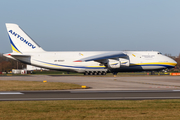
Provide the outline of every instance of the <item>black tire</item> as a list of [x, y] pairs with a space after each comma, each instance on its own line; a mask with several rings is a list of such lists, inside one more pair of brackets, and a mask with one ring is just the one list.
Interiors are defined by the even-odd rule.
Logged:
[[93, 75], [97, 75], [97, 72], [94, 72]]
[[89, 72], [89, 75], [93, 75], [93, 73], [91, 72]]
[[84, 75], [88, 75], [88, 72], [85, 72]]
[[97, 75], [101, 75], [101, 72], [98, 72]]
[[106, 75], [106, 72], [102, 72], [102, 75]]

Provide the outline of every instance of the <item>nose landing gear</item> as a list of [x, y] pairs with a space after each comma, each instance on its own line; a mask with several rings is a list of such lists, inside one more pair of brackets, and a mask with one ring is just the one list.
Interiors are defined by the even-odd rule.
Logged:
[[114, 77], [116, 77], [118, 72], [113, 72]]

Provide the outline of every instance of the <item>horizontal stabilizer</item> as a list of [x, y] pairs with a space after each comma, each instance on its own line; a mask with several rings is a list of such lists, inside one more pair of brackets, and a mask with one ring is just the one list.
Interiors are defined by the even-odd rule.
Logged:
[[6, 54], [2, 54], [7, 57], [9, 56], [18, 57], [30, 57], [30, 55], [21, 54], [17, 53], [10, 53]]

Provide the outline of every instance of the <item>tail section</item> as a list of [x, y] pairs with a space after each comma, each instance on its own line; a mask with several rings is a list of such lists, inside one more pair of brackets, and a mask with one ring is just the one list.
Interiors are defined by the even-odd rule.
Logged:
[[34, 41], [16, 24], [8, 23], [6, 23], [6, 26], [10, 41], [12, 49], [14, 53], [32, 52], [44, 52], [44, 50]]

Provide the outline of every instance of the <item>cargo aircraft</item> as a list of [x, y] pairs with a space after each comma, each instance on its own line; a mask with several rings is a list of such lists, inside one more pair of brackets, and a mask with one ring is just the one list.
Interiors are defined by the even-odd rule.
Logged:
[[148, 71], [156, 71], [165, 69], [170, 68], [174, 68], [177, 63], [172, 59], [168, 57], [163, 55], [159, 52], [155, 51], [72, 51], [52, 52], [46, 51], [44, 50], [16, 24], [8, 23], [6, 23], [6, 26], [12, 49], [11, 53], [4, 54], [6, 57], [23, 62], [24, 63], [40, 67], [54, 70], [67, 71], [72, 71], [82, 73], [84, 73], [84, 75], [104, 75], [108, 72], [112, 72], [115, 76], [118, 72], [125, 72]]

